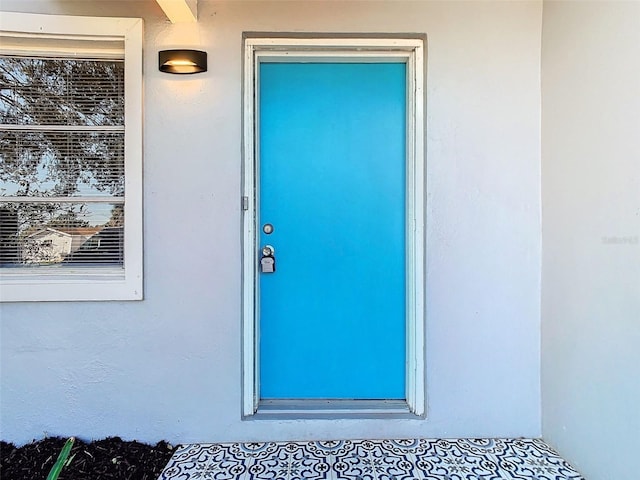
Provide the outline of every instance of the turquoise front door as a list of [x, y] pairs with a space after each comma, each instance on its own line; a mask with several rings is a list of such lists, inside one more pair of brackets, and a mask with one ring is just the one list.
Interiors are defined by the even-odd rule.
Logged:
[[258, 66], [258, 218], [260, 249], [267, 245], [274, 247], [275, 272], [258, 271], [259, 365], [259, 398], [264, 399], [404, 399], [406, 375], [406, 84], [406, 63], [262, 63]]

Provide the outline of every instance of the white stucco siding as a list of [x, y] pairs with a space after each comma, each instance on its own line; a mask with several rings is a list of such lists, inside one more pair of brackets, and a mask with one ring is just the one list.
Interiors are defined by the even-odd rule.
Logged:
[[640, 444], [640, 217], [640, 2], [557, 2], [544, 4], [542, 83], [543, 87], [542, 188], [543, 197], [542, 383], [543, 437], [590, 479], [634, 480], [638, 478], [637, 454]]
[[[3, 0], [3, 10], [85, 15], [140, 16], [145, 19], [145, 63], [144, 214], [145, 300], [138, 302], [3, 304], [1, 308], [1, 437], [21, 443], [45, 433], [89, 437], [115, 435], [149, 441], [165, 438], [173, 442], [373, 437], [539, 436], [540, 432], [539, 347], [540, 311], [540, 56], [541, 2], [215, 2], [199, 1], [199, 24], [170, 25], [154, 2], [51, 2]], [[350, 32], [427, 33], [427, 59], [427, 420], [368, 420], [242, 421], [240, 413], [241, 283], [240, 233], [242, 32]], [[209, 52], [209, 72], [183, 78], [160, 73], [156, 67], [159, 48], [192, 47]]]

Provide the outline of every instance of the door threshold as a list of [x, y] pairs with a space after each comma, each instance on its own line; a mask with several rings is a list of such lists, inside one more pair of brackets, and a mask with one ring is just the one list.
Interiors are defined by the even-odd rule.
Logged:
[[356, 418], [419, 418], [410, 409], [405, 400], [363, 400], [341, 399], [269, 399], [260, 401], [256, 413], [251, 418], [258, 420], [263, 419], [333, 419]]

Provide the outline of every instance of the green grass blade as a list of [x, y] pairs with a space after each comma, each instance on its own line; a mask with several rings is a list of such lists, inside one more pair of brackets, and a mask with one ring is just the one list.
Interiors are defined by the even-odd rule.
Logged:
[[70, 437], [65, 443], [58, 457], [56, 462], [47, 476], [47, 480], [57, 480], [69, 456], [71, 450], [75, 441], [75, 437]]

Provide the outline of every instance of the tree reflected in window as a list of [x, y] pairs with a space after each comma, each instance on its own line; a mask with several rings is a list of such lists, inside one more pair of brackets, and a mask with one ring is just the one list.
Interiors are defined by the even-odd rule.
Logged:
[[[3, 55], [0, 61], [0, 267], [20, 266], [123, 265], [125, 172], [124, 167], [124, 63], [119, 60], [107, 60], [64, 58], [41, 58]], [[97, 243], [102, 246], [91, 248]]]

